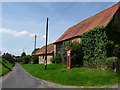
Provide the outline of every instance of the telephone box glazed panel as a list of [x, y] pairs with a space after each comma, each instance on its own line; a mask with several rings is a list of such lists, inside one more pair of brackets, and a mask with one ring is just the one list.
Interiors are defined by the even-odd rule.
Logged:
[[74, 54], [74, 50], [68, 50], [67, 53], [67, 69], [69, 69], [73, 67], [74, 66], [73, 62], [74, 64], [73, 59], [74, 58], [72, 58]]

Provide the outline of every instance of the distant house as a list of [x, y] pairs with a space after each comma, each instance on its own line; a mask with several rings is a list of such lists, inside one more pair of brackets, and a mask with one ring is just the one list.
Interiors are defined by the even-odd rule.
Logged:
[[[43, 47], [39, 49], [34, 53], [31, 55], [37, 55], [39, 58], [39, 64], [44, 64], [45, 58], [45, 46], [43, 46]], [[50, 58], [52, 58], [54, 53], [54, 45], [53, 44], [49, 44], [48, 46], [47, 44], [47, 64], [51, 64], [52, 62], [51, 63]]]
[[120, 3], [118, 3], [109, 8], [89, 18], [85, 20], [84, 20], [81, 22], [71, 27], [66, 31], [65, 31], [63, 35], [54, 42], [54, 54], [56, 54], [56, 52], [60, 54], [61, 54], [63, 45], [63, 42], [70, 41], [70, 40], [73, 41], [81, 42], [81, 38], [80, 35], [90, 30], [91, 29], [92, 29], [98, 26], [102, 26], [107, 24], [113, 17], [113, 20], [114, 18], [113, 23], [116, 23], [118, 27], [118, 28], [117, 32], [120, 33]]

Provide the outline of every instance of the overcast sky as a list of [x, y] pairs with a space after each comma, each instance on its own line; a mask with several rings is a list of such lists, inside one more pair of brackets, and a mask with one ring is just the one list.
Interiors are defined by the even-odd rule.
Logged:
[[2, 52], [7, 52], [16, 55], [20, 55], [24, 49], [27, 54], [31, 54], [31, 53], [34, 48], [34, 34], [37, 34], [37, 48], [39, 48], [45, 45], [45, 29], [46, 19], [48, 16], [49, 20], [49, 37], [48, 42], [51, 43], [58, 39], [67, 29], [85, 19], [107, 8], [117, 3], [115, 2], [71, 2], [27, 2], [3, 2], [1, 6], [2, 6], [2, 26], [0, 26], [0, 35], [2, 35], [2, 39], [0, 39], [0, 43], [2, 43], [2, 47], [0, 47], [0, 52], [2, 49]]

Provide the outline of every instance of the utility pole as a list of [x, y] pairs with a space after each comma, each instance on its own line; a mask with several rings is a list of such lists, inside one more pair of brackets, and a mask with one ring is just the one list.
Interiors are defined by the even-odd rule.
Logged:
[[35, 38], [34, 47], [34, 51], [36, 48], [36, 39], [37, 35], [35, 33]]
[[47, 68], [47, 46], [48, 34], [48, 19], [47, 17], [46, 28], [46, 42], [45, 55], [45, 71]]

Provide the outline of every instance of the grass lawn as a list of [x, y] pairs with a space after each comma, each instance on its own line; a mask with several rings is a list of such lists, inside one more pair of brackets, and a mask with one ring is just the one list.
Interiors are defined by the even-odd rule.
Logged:
[[[10, 63], [10, 62], [4, 59], [3, 59], [0, 57], [0, 76], [2, 76], [8, 73], [10, 70], [7, 68], [6, 67], [9, 67], [11, 69], [13, 65], [12, 63]], [[4, 64], [3, 66], [2, 63]], [[5, 67], [5, 66], [7, 66]], [[4, 66], [5, 65], [5, 66]]]
[[64, 85], [68, 85], [81, 86], [98, 86], [109, 85], [113, 85], [118, 84], [118, 78], [120, 75], [114, 72], [110, 71], [104, 71], [96, 69], [90, 68], [73, 68], [69, 70], [66, 69], [66, 65], [56, 64], [50, 64], [48, 65], [48, 69], [46, 70], [44, 70], [44, 65], [38, 64], [25, 64], [23, 65], [22, 65], [25, 70], [34, 76], [38, 78], [52, 82], [57, 83]]

